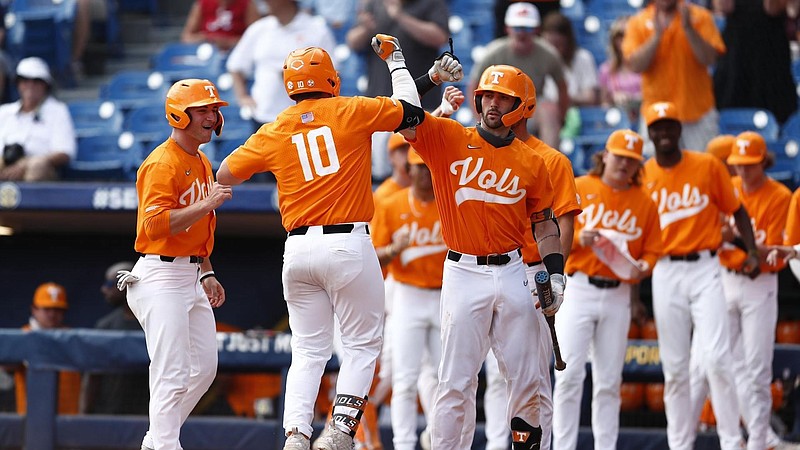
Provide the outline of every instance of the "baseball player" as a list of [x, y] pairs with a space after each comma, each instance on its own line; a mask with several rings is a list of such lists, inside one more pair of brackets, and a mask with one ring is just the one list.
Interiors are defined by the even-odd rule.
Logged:
[[652, 277], [653, 307], [658, 333], [659, 349], [665, 381], [664, 402], [668, 425], [666, 430], [670, 449], [691, 449], [695, 442], [697, 417], [691, 417], [690, 366], [693, 339], [699, 339], [701, 345], [694, 349], [701, 351], [710, 387], [712, 403], [717, 414], [717, 430], [722, 450], [738, 449], [741, 442], [733, 376], [730, 356], [729, 333], [718, 260], [715, 256], [722, 240], [720, 229], [720, 212], [733, 216], [748, 253], [741, 270], [746, 274], [758, 274], [758, 257], [749, 216], [736, 195], [725, 166], [713, 155], [680, 149], [681, 125], [674, 104], [667, 102], [655, 102], [643, 110], [650, 138], [655, 147], [655, 156], [645, 163], [644, 188], [658, 207], [665, 254], [654, 268]]
[[[732, 243], [724, 243], [720, 251], [720, 260], [725, 269], [722, 273], [722, 282], [727, 306], [730, 330], [730, 340], [740, 413], [748, 431], [747, 448], [752, 450], [773, 447], [781, 442], [770, 427], [772, 364], [775, 328], [778, 314], [778, 283], [777, 272], [783, 268], [783, 264], [771, 265], [766, 263], [766, 246], [776, 245], [782, 242], [791, 193], [784, 185], [770, 178], [764, 171], [774, 163], [774, 156], [767, 152], [766, 142], [758, 133], [747, 131], [735, 137], [727, 162], [738, 175], [731, 180], [743, 204], [750, 215], [757, 245], [765, 251], [758, 253], [762, 261], [758, 276], [745, 276], [741, 270], [746, 254], [740, 238], [735, 238]], [[692, 397], [697, 418], [707, 393], [706, 375], [692, 365]], [[735, 230], [735, 225], [729, 216], [729, 227]]]
[[[553, 432], [554, 444], [560, 449], [575, 449], [577, 445], [581, 401], [586, 373], [585, 366], [591, 351], [592, 377], [592, 427], [595, 449], [616, 449], [619, 428], [620, 388], [627, 345], [627, 337], [631, 316], [631, 287], [649, 274], [662, 253], [661, 233], [657, 209], [641, 188], [643, 138], [631, 130], [617, 130], [608, 137], [604, 152], [595, 155], [595, 164], [590, 173], [575, 180], [583, 211], [578, 217], [574, 232], [573, 248], [566, 266], [568, 282], [556, 327], [564, 359], [569, 362], [564, 371], [555, 372]], [[594, 252], [602, 239], [631, 256], [631, 262], [621, 267], [612, 259], [603, 260]]]
[[[416, 448], [417, 436], [417, 384], [422, 372], [424, 354], [429, 358], [428, 364], [438, 366], [441, 352], [439, 307], [441, 290], [443, 265], [447, 249], [441, 236], [441, 226], [434, 196], [430, 173], [420, 157], [411, 149], [408, 155], [409, 171], [411, 178], [411, 186], [395, 193], [376, 205], [376, 212], [373, 222], [373, 241], [380, 261], [385, 262], [394, 281], [394, 304], [390, 319], [394, 342], [392, 356], [392, 409], [393, 446], [397, 450], [412, 450]], [[402, 234], [408, 242], [399, 252], [393, 244], [393, 234]], [[431, 397], [434, 393], [432, 388], [430, 392], [420, 392], [421, 396]]]
[[420, 106], [417, 86], [407, 70], [399, 43], [392, 36], [376, 35], [372, 47], [386, 62], [392, 76], [394, 98], [338, 97], [340, 80], [328, 53], [316, 47], [294, 50], [286, 59], [283, 72], [286, 91], [297, 104], [286, 109], [275, 122], [263, 126], [240, 147], [224, 160], [218, 172], [219, 179], [238, 185], [258, 172], [272, 171], [276, 178], [283, 226], [289, 231], [284, 252], [283, 281], [292, 335], [292, 361], [287, 378], [284, 426], [287, 437], [284, 449], [308, 449], [312, 429], [313, 409], [324, 368], [332, 353], [334, 314], [339, 320], [344, 350], [337, 381], [332, 420], [314, 444], [315, 450], [338, 450], [351, 449], [374, 373], [380, 348], [384, 311], [384, 293], [379, 263], [370, 239], [367, 223], [373, 216], [370, 164], [371, 136], [374, 131], [400, 130], [421, 123], [425, 116]]
[[218, 97], [216, 87], [209, 80], [187, 79], [176, 82], [167, 93], [165, 108], [167, 121], [173, 129], [170, 137], [149, 154], [138, 170], [136, 185], [139, 200], [135, 249], [141, 256], [130, 272], [121, 270], [118, 285], [121, 291], [127, 287], [127, 303], [144, 330], [149, 358], [150, 396], [149, 414], [150, 427], [143, 440], [142, 450], [178, 450], [180, 427], [215, 378], [217, 366], [217, 344], [213, 308], [225, 303], [225, 292], [215, 275], [209, 257], [213, 250], [216, 221], [215, 209], [231, 197], [231, 187], [215, 182], [210, 162], [198, 146], [210, 141], [213, 133], [220, 134], [225, 123], [219, 108], [229, 104]]
[[[534, 114], [536, 107], [536, 94], [534, 82], [525, 74], [528, 90], [524, 118], [511, 127], [518, 138], [542, 156], [554, 187], [554, 210], [561, 233], [561, 249], [566, 259], [572, 242], [574, 216], [581, 212], [575, 185], [573, 170], [569, 158], [528, 133], [527, 122]], [[487, 385], [484, 396], [485, 430], [487, 442], [487, 449], [508, 449], [509, 428], [505, 420], [505, 410], [507, 402], [506, 385], [505, 380], [500, 376], [496, 358], [490, 350], [485, 366]], [[540, 333], [542, 346], [540, 356], [541, 383], [540, 396], [541, 424], [543, 433], [541, 450], [550, 450], [553, 408], [550, 366], [553, 348], [549, 332]], [[546, 269], [542, 263], [532, 232], [526, 232], [526, 246], [522, 250], [529, 286], [535, 291], [534, 277], [537, 272]], [[537, 314], [542, 330], [547, 330], [547, 325], [543, 314]]]
[[800, 248], [800, 188], [793, 193], [791, 198], [787, 216], [784, 240], [782, 246], [771, 246], [768, 258], [768, 263], [772, 265], [777, 265], [781, 259], [789, 265], [796, 278], [800, 281]]
[[527, 87], [523, 72], [513, 66], [492, 66], [487, 68], [475, 93], [475, 104], [479, 106], [482, 121], [475, 127], [465, 128], [456, 121], [426, 115], [426, 120], [416, 128], [403, 131], [431, 171], [444, 240], [449, 249], [444, 268], [441, 302], [442, 354], [431, 431], [433, 449], [470, 449], [473, 437], [477, 375], [490, 346], [497, 357], [501, 373], [508, 382], [509, 399], [507, 413], [516, 450], [538, 448], [541, 438], [537, 392], [540, 388], [538, 360], [540, 349], [528, 343], [539, 342], [541, 332], [525, 274], [521, 250], [525, 243], [526, 224], [531, 222], [545, 265], [552, 276], [554, 303], [544, 311], [555, 315], [563, 296], [563, 256], [560, 252], [559, 232], [552, 209], [553, 191], [543, 159], [514, 136], [509, 128], [524, 116]]

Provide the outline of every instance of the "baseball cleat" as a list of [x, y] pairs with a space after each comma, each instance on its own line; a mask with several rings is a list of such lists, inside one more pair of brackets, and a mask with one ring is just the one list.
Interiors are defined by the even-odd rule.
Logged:
[[341, 431], [331, 424], [328, 424], [322, 432], [318, 439], [313, 443], [312, 450], [354, 450], [354, 444], [353, 437], [346, 433]]
[[287, 436], [283, 449], [284, 450], [310, 450], [310, 439], [305, 436], [296, 429], [298, 428], [294, 428], [289, 436]]

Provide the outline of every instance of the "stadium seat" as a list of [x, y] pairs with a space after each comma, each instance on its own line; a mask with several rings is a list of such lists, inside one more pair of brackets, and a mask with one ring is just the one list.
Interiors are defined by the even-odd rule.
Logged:
[[767, 169], [767, 173], [773, 178], [785, 184], [791, 189], [796, 188], [800, 179], [800, 157], [797, 156], [800, 149], [800, 141], [796, 138], [786, 137], [782, 137], [774, 141], [767, 141], [768, 149], [775, 155], [775, 163], [773, 167]]
[[747, 131], [755, 131], [761, 134], [766, 141], [773, 141], [779, 138], [780, 127], [775, 117], [770, 111], [756, 108], [727, 108], [719, 111], [719, 133], [737, 135], [742, 132]]
[[237, 148], [244, 143], [244, 139], [229, 139], [225, 138], [225, 134], [223, 133], [222, 137], [218, 138], [214, 141], [215, 145], [214, 152], [212, 153], [204, 151], [209, 158], [212, 164], [212, 168], [216, 171], [219, 167], [220, 163], [231, 153]]
[[162, 73], [146, 71], [123, 71], [114, 75], [107, 84], [101, 86], [99, 95], [101, 99], [114, 101], [119, 107], [126, 111], [136, 107], [158, 104], [163, 105], [166, 98], [166, 94], [169, 87]]
[[109, 134], [114, 134], [118, 135], [122, 130], [124, 116], [121, 110], [112, 101], [94, 100], [75, 100], [69, 102], [68, 106], [74, 126], [77, 138], [84, 137]]
[[578, 45], [589, 51], [593, 56], [597, 65], [598, 66], [607, 59], [608, 31], [612, 20], [603, 18], [594, 14], [587, 14], [586, 18], [575, 20], [571, 20]]
[[616, 130], [621, 129], [631, 128], [629, 116], [617, 107], [597, 107], [578, 107], [581, 127], [578, 138], [600, 138], [604, 142], [611, 133]]
[[221, 137], [227, 139], [241, 139], [242, 142], [254, 132], [254, 126], [253, 122], [245, 109], [241, 109], [233, 105], [221, 108], [224, 115], [225, 121], [223, 132]]
[[782, 126], [780, 132], [780, 138], [792, 138], [800, 141], [800, 111], [795, 111], [786, 121]]
[[180, 72], [188, 74], [180, 78], [205, 78], [214, 79], [222, 73], [221, 56], [219, 51], [212, 45], [208, 43], [193, 44], [183, 43], [168, 43], [160, 51], [152, 57], [151, 64], [154, 71], [167, 72]]
[[77, 157], [71, 161], [65, 171], [65, 179], [74, 180], [91, 180], [122, 181], [131, 180], [130, 175], [132, 168], [135, 175], [133, 167], [141, 157], [143, 151], [141, 145], [135, 142], [128, 144], [121, 140], [119, 135], [97, 135], [78, 138]]

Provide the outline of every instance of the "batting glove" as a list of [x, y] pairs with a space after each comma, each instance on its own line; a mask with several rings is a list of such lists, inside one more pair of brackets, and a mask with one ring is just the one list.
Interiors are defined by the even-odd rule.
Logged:
[[383, 34], [376, 34], [371, 41], [371, 45], [376, 54], [387, 63], [391, 67], [392, 63], [402, 63], [402, 67], [405, 67], [405, 60], [398, 39], [392, 36]]
[[552, 304], [548, 307], [543, 308], [543, 313], [548, 316], [554, 316], [563, 302], [563, 297], [565, 286], [565, 277], [561, 274], [551, 274], [550, 279], [552, 288], [553, 300]]
[[140, 280], [139, 277], [126, 270], [121, 270], [117, 272], [117, 287], [119, 291], [123, 291], [130, 285], [134, 284]]
[[458, 58], [449, 52], [444, 52], [440, 57], [435, 60], [428, 72], [430, 78], [436, 85], [440, 85], [443, 82], [458, 82], [463, 79], [463, 68]]

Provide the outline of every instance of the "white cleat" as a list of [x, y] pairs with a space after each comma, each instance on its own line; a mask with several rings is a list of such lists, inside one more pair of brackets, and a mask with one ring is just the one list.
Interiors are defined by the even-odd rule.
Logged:
[[328, 424], [314, 443], [313, 442], [312, 450], [354, 450], [354, 443], [353, 438], [347, 433], [341, 431], [331, 424]]
[[283, 449], [284, 450], [310, 450], [310, 439], [305, 436], [296, 429], [298, 428], [294, 428], [289, 436], [287, 436]]
[[420, 446], [423, 450], [431, 450], [432, 446], [431, 441], [431, 435], [429, 430], [430, 429], [426, 427], [421, 433], [419, 438], [419, 442]]

